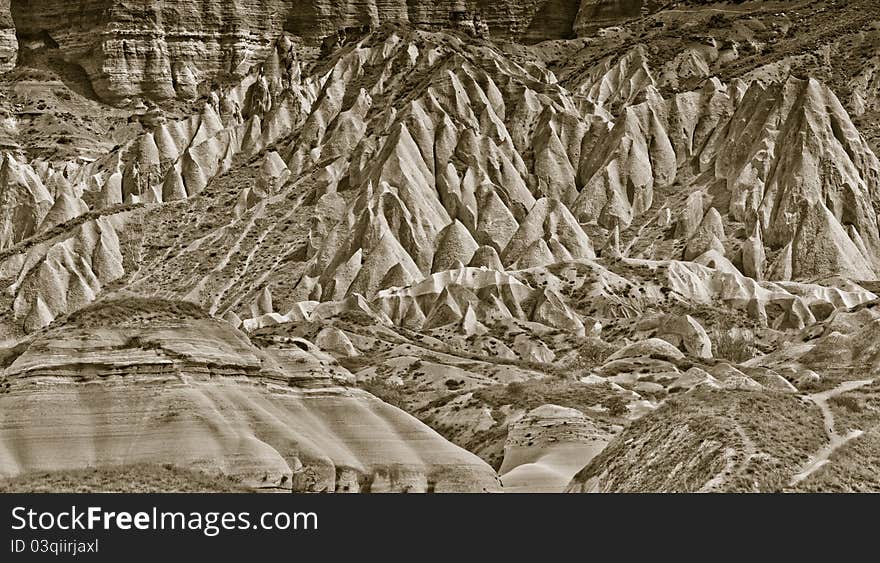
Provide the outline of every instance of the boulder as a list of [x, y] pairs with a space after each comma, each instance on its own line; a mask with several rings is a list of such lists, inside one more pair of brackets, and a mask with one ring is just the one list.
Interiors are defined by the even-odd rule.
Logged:
[[661, 359], [669, 359], [673, 360], [684, 359], [685, 355], [674, 346], [668, 342], [659, 338], [649, 338], [649, 339], [628, 345], [609, 356], [606, 362], [609, 362], [620, 359], [644, 357], [653, 357]]
[[712, 342], [702, 325], [688, 314], [683, 316], [668, 316], [658, 325], [657, 336], [693, 356], [705, 359], [712, 358]]

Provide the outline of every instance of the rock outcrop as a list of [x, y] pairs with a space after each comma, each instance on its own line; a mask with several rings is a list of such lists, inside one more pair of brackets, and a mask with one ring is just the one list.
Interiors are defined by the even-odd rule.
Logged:
[[[273, 0], [252, 3], [93, 1], [74, 4], [0, 1], [0, 67], [9, 83], [0, 96], [0, 356], [5, 370], [0, 466], [3, 473], [166, 460], [175, 448], [184, 466], [221, 469], [252, 486], [304, 490], [478, 490], [496, 487], [493, 471], [391, 404], [424, 420], [504, 473], [508, 488], [560, 490], [582, 463], [591, 468], [571, 482], [574, 489], [734, 490], [771, 488], [803, 449], [770, 450], [759, 424], [799, 413], [809, 428], [815, 422], [798, 397], [877, 370], [875, 305], [880, 271], [880, 163], [876, 156], [876, 56], [841, 57], [849, 44], [872, 50], [880, 8], [868, 3], [799, 7], [798, 16], [744, 5], [729, 11], [694, 3], [482, 0], [465, 2]], [[872, 388], [832, 406], [852, 410], [846, 422], [870, 430]], [[791, 35], [816, 18], [818, 50]], [[604, 439], [625, 425], [632, 448], [613, 442], [593, 460]]]
[[582, 36], [591, 34], [601, 27], [616, 24], [626, 19], [639, 16], [645, 3], [643, 0], [581, 0], [579, 10], [574, 25], [574, 30], [578, 36]]
[[351, 375], [339, 366], [328, 365], [329, 356], [307, 344], [277, 342], [260, 349], [223, 321], [210, 319], [189, 303], [135, 300], [94, 304], [22, 346], [3, 374], [4, 390], [0, 398], [0, 475], [7, 477], [29, 472], [148, 463], [165, 463], [233, 476], [249, 487], [335, 492], [384, 491], [484, 491], [498, 489], [494, 471], [475, 456], [451, 444], [412, 417], [349, 385]]
[[[294, 203], [322, 210], [309, 227], [308, 246], [288, 249], [304, 264], [287, 303], [310, 300], [333, 301], [359, 294], [370, 300], [381, 290], [415, 284], [434, 274], [468, 265], [521, 269], [595, 257], [593, 238], [617, 239], [613, 248], [655, 259], [685, 258], [723, 270], [729, 263], [752, 279], [781, 276], [784, 281], [839, 275], [869, 280], [877, 269], [880, 240], [873, 203], [880, 166], [830, 89], [811, 79], [742, 88], [709, 79], [701, 89], [664, 99], [654, 85], [643, 49], [635, 48], [618, 59], [606, 59], [566, 83], [592, 101], [592, 111], [584, 117], [573, 94], [541, 69], [522, 67], [491, 48], [477, 48], [441, 34], [384, 27], [336, 54], [323, 74], [306, 74], [294, 42], [283, 36], [267, 48], [268, 56], [233, 86], [213, 92], [198, 114], [184, 119], [160, 119], [116, 152], [73, 169], [51, 167], [40, 173], [29, 163], [6, 157], [2, 173], [9, 210], [0, 243], [4, 247], [81, 216], [84, 209], [178, 201], [201, 193], [214, 180], [283, 139], [284, 143], [262, 157], [257, 185], [236, 191], [213, 236], [231, 241], [253, 227], [263, 233], [242, 240], [255, 254], [242, 267], [258, 270], [276, 262], [271, 242], [284, 243], [273, 225], [285, 220], [291, 210], [281, 202], [306, 179], [318, 188]], [[188, 289], [179, 297], [198, 298], [212, 313], [240, 303], [204, 288], [226, 287], [227, 263], [212, 267], [195, 293], [186, 263], [211, 261], [192, 246], [169, 260], [161, 253], [146, 258], [167, 274], [129, 281], [142, 292], [154, 280]], [[671, 215], [682, 251], [625, 233], [631, 225], [658, 227]], [[689, 185], [663, 205], [655, 193], [684, 180]], [[687, 193], [677, 219], [668, 208]], [[427, 74], [435, 80], [409, 80]]]
[[505, 492], [562, 492], [574, 474], [605, 448], [613, 434], [601, 428], [579, 411], [554, 405], [544, 405], [527, 413], [510, 427], [505, 447], [504, 460], [499, 471]]
[[18, 45], [15, 26], [10, 9], [11, 0], [2, 0], [0, 3], [0, 72], [5, 72], [11, 70], [15, 65], [17, 57]]
[[32, 3], [16, 0], [6, 0], [7, 9], [0, 5], [0, 67], [8, 70], [15, 61], [16, 32], [25, 37], [47, 34], [68, 61], [83, 68], [98, 96], [115, 104], [137, 96], [155, 99], [194, 98], [215, 79], [245, 73], [250, 67], [262, 61], [281, 32], [289, 32], [315, 43], [329, 37], [359, 38], [370, 30], [386, 23], [401, 23], [432, 30], [464, 30], [474, 34], [484, 25], [495, 38], [532, 42], [573, 37], [575, 31], [594, 21], [611, 21], [633, 11], [626, 2], [585, 2], [582, 8], [577, 0], [531, 0], [523, 3], [506, 0], [443, 0], [439, 2], [348, 0], [343, 2], [271, 0], [247, 5], [211, 2], [196, 5], [184, 2], [91, 2], [84, 6], [54, 1]]
[[52, 1], [36, 3], [12, 0], [12, 12], [17, 32], [24, 36], [47, 33], [69, 62], [84, 69], [96, 93], [104, 100], [115, 103], [136, 96], [158, 99], [195, 98], [200, 82], [224, 75], [242, 73], [263, 59], [283, 28], [289, 4], [281, 0], [244, 4], [213, 2], [194, 4], [186, 2], [89, 2], [84, 5]]

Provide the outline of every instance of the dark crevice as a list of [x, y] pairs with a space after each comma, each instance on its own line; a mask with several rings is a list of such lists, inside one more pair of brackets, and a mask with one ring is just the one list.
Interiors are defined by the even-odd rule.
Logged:
[[31, 2], [20, 0], [12, 0], [11, 5], [11, 14], [15, 27], [18, 49], [17, 68], [28, 68], [49, 73], [56, 77], [72, 91], [89, 99], [100, 101], [100, 98], [93, 89], [91, 80], [84, 68], [77, 61], [65, 56], [65, 50], [53, 36], [53, 32], [46, 26], [51, 26], [51, 22], [37, 16]]

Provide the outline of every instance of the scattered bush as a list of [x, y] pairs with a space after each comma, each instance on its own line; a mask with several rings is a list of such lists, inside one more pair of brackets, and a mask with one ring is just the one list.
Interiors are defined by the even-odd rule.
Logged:
[[152, 464], [148, 463], [109, 467], [31, 473], [0, 481], [0, 493], [78, 493], [101, 492], [134, 493], [178, 492], [182, 493], [203, 492], [230, 492], [243, 493], [252, 491], [234, 478], [217, 473], [212, 474], [180, 467], [167, 462]]
[[835, 405], [855, 413], [862, 412], [863, 408], [860, 402], [854, 397], [846, 395], [836, 395], [828, 400]]
[[525, 385], [521, 382], [515, 381], [507, 384], [507, 392], [512, 396], [522, 396], [525, 391]]
[[514, 382], [504, 385], [493, 385], [474, 390], [474, 400], [493, 408], [500, 408], [508, 404], [526, 410], [530, 410], [546, 404], [552, 404], [584, 411], [601, 404], [616, 393], [610, 386], [585, 384], [578, 381], [554, 377], [548, 377], [539, 379]]
[[712, 342], [713, 353], [716, 358], [725, 359], [738, 364], [749, 360], [755, 357], [757, 353], [754, 334], [751, 330], [735, 328], [714, 328], [710, 333], [710, 339]]
[[379, 379], [374, 378], [360, 384], [359, 387], [385, 402], [406, 411], [408, 407], [407, 393], [406, 395], [403, 386], [393, 385]]
[[610, 397], [603, 402], [603, 406], [607, 409], [609, 414], [616, 417], [623, 416], [628, 414], [627, 403], [620, 395], [615, 395]]

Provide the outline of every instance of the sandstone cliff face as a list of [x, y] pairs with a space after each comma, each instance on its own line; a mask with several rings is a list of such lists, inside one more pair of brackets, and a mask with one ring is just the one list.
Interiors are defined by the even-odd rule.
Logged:
[[517, 40], [529, 43], [555, 39], [565, 39], [573, 37], [573, 28], [579, 5], [577, 0], [528, 0], [522, 1], [500, 0], [481, 0], [477, 2], [477, 7], [485, 17], [493, 37]]
[[15, 65], [17, 56], [18, 44], [15, 27], [10, 8], [10, 0], [0, 0], [0, 72], [5, 72], [12, 69]]
[[601, 27], [614, 24], [626, 19], [640, 15], [645, 0], [582, 0], [574, 25], [574, 32], [579, 36], [589, 35], [597, 29]]
[[[402, 0], [351, 0], [340, 2], [330, 2], [323, 0], [308, 0], [299, 8], [291, 11], [286, 27], [288, 31], [306, 37], [324, 37], [342, 28], [363, 25], [377, 26], [388, 22], [403, 22], [411, 25], [433, 29], [456, 29], [456, 17], [463, 17], [464, 28], [472, 24], [474, 16], [478, 16], [488, 27], [492, 37], [499, 39], [532, 42], [573, 37], [574, 25], [580, 6], [579, 0], [529, 0], [523, 1], [501, 0], [443, 0], [436, 2], [418, 2]], [[606, 11], [610, 17], [614, 9]]]
[[529, 43], [548, 40], [573, 38], [575, 34], [588, 33], [603, 25], [610, 25], [640, 14], [643, 2], [639, 0], [444, 0], [432, 3], [400, 0], [351, 0], [340, 2], [329, 2], [325, 0], [308, 0], [291, 12], [285, 28], [290, 32], [307, 37], [324, 37], [342, 28], [367, 24], [374, 26], [396, 21], [434, 29], [450, 29], [456, 27], [449, 17], [454, 11], [465, 15], [467, 21], [477, 14], [488, 26], [492, 37]]
[[[507, 0], [442, 0], [438, 2], [415, 2], [403, 0], [349, 0], [345, 2], [272, 0], [244, 3], [222, 2], [146, 2], [95, 0], [73, 3], [50, 0], [36, 4], [19, 0], [6, 0], [7, 6], [11, 1], [11, 17], [0, 17], [0, 68], [9, 69], [14, 63], [17, 33], [25, 37], [48, 33], [69, 62], [83, 67], [94, 90], [102, 99], [114, 103], [141, 96], [158, 100], [196, 97], [199, 83], [232, 74], [241, 73], [264, 58], [270, 45], [284, 30], [316, 42], [343, 29], [399, 22], [430, 29], [474, 29], [474, 16], [480, 16], [494, 38], [528, 42], [568, 38], [596, 23], [610, 23], [638, 13], [640, 2], [579, 2], [575, 0], [530, 0], [524, 3]], [[0, 15], [10, 13], [0, 3]]]
[[195, 98], [197, 84], [203, 80], [245, 69], [261, 59], [267, 48], [281, 31], [287, 6], [282, 0], [241, 3], [225, 2], [192, 3], [188, 2], [144, 2], [90, 0], [78, 3], [48, 1], [39, 3], [12, 1], [12, 12], [18, 33], [25, 36], [48, 32], [68, 61], [85, 69], [96, 93], [104, 100], [115, 102], [134, 96], [143, 96], [156, 99]]

